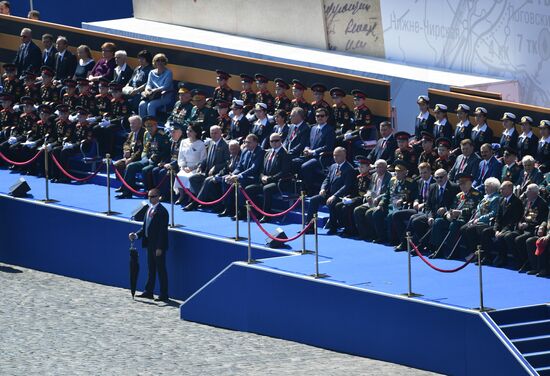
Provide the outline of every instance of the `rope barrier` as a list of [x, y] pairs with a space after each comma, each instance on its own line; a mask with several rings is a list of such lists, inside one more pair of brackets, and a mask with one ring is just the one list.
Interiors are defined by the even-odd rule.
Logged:
[[474, 258], [475, 257], [469, 257], [464, 264], [456, 268], [452, 269], [442, 269], [430, 263], [419, 251], [416, 245], [411, 241], [410, 242], [410, 243], [414, 250], [417, 255], [431, 268], [439, 272], [446, 273], [452, 273], [457, 272], [461, 270], [471, 263]]
[[176, 179], [187, 195], [194, 201], [201, 205], [203, 205], [208, 206], [217, 204], [223, 201], [233, 189], [235, 185], [231, 185], [221, 197], [213, 201], [208, 201], [210, 202], [200, 200], [189, 190], [185, 187], [183, 183], [177, 175], [175, 175]]
[[[124, 179], [120, 173], [115, 167], [114, 169], [115, 173], [118, 179], [121, 181], [125, 188], [126, 188], [132, 193], [139, 196], [145, 196], [147, 195], [147, 191], [143, 192], [138, 191], [131, 187]], [[163, 178], [157, 185], [154, 189], [158, 189], [165, 181], [168, 177], [167, 173]]]
[[275, 237], [268, 232], [261, 224], [258, 220], [254, 213], [250, 210], [250, 215], [253, 220], [263, 233], [271, 239], [275, 241], [278, 241], [283, 243], [293, 241], [301, 237], [313, 224], [313, 220], [310, 221], [306, 227], [295, 236], [290, 238], [283, 238], [285, 239]]
[[21, 162], [13, 161], [7, 158], [4, 154], [0, 152], [0, 158], [2, 158], [5, 162], [18, 166], [23, 166], [29, 164], [33, 162], [40, 156], [43, 151], [43, 149], [40, 149], [30, 160], [23, 162]]
[[64, 169], [60, 163], [57, 159], [54, 154], [51, 154], [52, 159], [55, 164], [65, 176], [69, 178], [78, 182], [84, 182], [89, 180], [96, 176], [101, 170], [104, 164], [103, 161], [100, 165], [98, 169], [94, 172], [90, 175], [83, 178], [78, 178], [72, 175]]
[[242, 187], [241, 186], [240, 190], [243, 195], [249, 202], [252, 207], [257, 211], [264, 216], [269, 217], [277, 217], [282, 216], [287, 214], [291, 211], [296, 208], [297, 205], [301, 202], [302, 198], [300, 197], [295, 201], [293, 205], [284, 211], [274, 214], [268, 213], [264, 211], [257, 205], [256, 205], [250, 197]]

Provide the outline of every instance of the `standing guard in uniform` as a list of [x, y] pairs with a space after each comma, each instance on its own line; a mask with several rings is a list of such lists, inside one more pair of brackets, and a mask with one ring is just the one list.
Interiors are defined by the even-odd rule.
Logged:
[[[338, 146], [344, 146], [343, 139], [345, 133], [352, 130], [353, 114], [351, 110], [343, 100], [346, 95], [345, 91], [338, 87], [333, 87], [329, 92], [332, 99], [333, 100], [332, 111], [334, 122], [337, 141], [336, 140]], [[349, 155], [348, 158], [352, 158]]]
[[308, 88], [303, 83], [296, 79], [292, 79], [292, 93], [294, 98], [291, 102], [291, 108], [299, 107], [304, 110], [306, 115], [305, 119], [307, 123], [311, 124], [315, 124], [315, 113], [310, 103], [305, 100], [304, 95], [304, 91]]
[[407, 132], [401, 131], [394, 134], [397, 141], [397, 148], [394, 153], [394, 160], [397, 161], [397, 160], [405, 162], [408, 170], [409, 177], [416, 175], [417, 171], [417, 157], [413, 150], [413, 148], [409, 146], [409, 140], [412, 136]]
[[459, 121], [456, 126], [452, 140], [452, 155], [456, 155], [460, 154], [460, 145], [463, 140], [467, 139], [471, 139], [471, 137], [473, 126], [469, 120], [470, 106], [463, 104], [459, 104], [456, 109], [457, 117]]
[[539, 170], [544, 174], [550, 171], [550, 120], [541, 120], [539, 126], [541, 136], [538, 144], [536, 158], [538, 165]]
[[529, 155], [535, 158], [537, 155], [538, 142], [539, 140], [537, 136], [536, 137], [532, 131], [533, 123], [532, 117], [528, 116], [523, 116], [520, 121], [520, 124], [522, 131], [518, 138], [517, 144], [518, 158], [522, 159], [524, 156]]
[[250, 75], [244, 74], [240, 74], [242, 87], [243, 90], [240, 93], [240, 100], [243, 102], [244, 110], [247, 113], [254, 108], [255, 103], [257, 102], [257, 98], [256, 94], [252, 89], [252, 84], [255, 80]]
[[232, 109], [232, 114], [230, 128], [226, 140], [236, 140], [240, 144], [244, 139], [250, 132], [250, 123], [249, 121], [243, 112], [244, 110], [244, 101], [234, 99], [231, 109]]
[[450, 139], [453, 134], [453, 128], [451, 124], [448, 119], [447, 114], [448, 109], [446, 105], [442, 104], [435, 104], [434, 111], [436, 119], [434, 123], [433, 130], [433, 134], [434, 138], [445, 137]]
[[214, 90], [212, 97], [214, 104], [218, 100], [223, 100], [230, 103], [233, 99], [233, 91], [228, 85], [228, 80], [231, 76], [224, 71], [217, 69], [216, 72], [217, 76], [216, 80], [218, 85]]
[[275, 84], [275, 93], [274, 106], [275, 110], [280, 110], [280, 109], [284, 110], [289, 114], [292, 109], [292, 104], [291, 100], [287, 96], [286, 92], [290, 87], [287, 82], [280, 78], [277, 78], [274, 80]]
[[324, 95], [327, 90], [326, 86], [320, 83], [314, 83], [311, 87], [312, 92], [314, 100], [312, 103], [313, 112], [320, 108], [323, 108], [327, 110], [329, 114], [328, 124], [335, 127], [334, 118], [331, 107], [324, 99]]
[[267, 105], [267, 113], [271, 116], [274, 112], [274, 97], [268, 89], [267, 85], [269, 80], [265, 75], [257, 73], [254, 77], [256, 81], [256, 85], [258, 89], [256, 96], [257, 103], [263, 103]]
[[[452, 257], [457, 258], [458, 252], [452, 253], [459, 240], [459, 229], [468, 222], [472, 217], [481, 198], [481, 194], [472, 187], [473, 177], [469, 174], [463, 173], [458, 175], [458, 184], [461, 191], [457, 194], [451, 207], [443, 217], [435, 219], [430, 239], [430, 243], [435, 247], [437, 245], [439, 250], [443, 250], [443, 255], [447, 258]], [[432, 254], [433, 258], [438, 254]]]
[[415, 127], [414, 138], [410, 143], [414, 151], [418, 155], [422, 152], [421, 148], [422, 132], [424, 131], [433, 134], [433, 128], [435, 121], [435, 117], [429, 113], [429, 108], [430, 98], [426, 95], [421, 95], [417, 97], [417, 103], [420, 111], [415, 120]]
[[270, 120], [267, 115], [267, 105], [263, 103], [259, 102], [255, 105], [254, 111], [256, 119], [257, 119], [252, 125], [251, 133], [256, 135], [258, 139], [259, 146], [265, 150], [269, 147], [269, 137], [272, 132], [273, 124]]
[[516, 115], [510, 112], [505, 112], [501, 118], [504, 130], [503, 131], [499, 143], [500, 147], [499, 151], [499, 155], [502, 156], [505, 148], [509, 147], [516, 148], [518, 139], [518, 133], [515, 127]]
[[481, 145], [493, 142], [493, 133], [492, 129], [488, 126], [487, 121], [487, 117], [488, 111], [483, 107], [477, 107], [474, 113], [475, 117], [476, 125], [472, 130], [471, 137], [474, 147], [474, 152], [479, 152]]

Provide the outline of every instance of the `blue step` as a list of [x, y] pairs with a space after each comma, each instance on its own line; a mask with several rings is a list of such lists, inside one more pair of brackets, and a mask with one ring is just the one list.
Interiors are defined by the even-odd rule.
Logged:
[[490, 312], [489, 314], [493, 321], [498, 325], [503, 325], [516, 323], [528, 321], [533, 321], [542, 320], [550, 317], [550, 310], [549, 306], [544, 304], [530, 307], [503, 310], [495, 311]]
[[550, 367], [550, 351], [544, 351], [540, 352], [530, 353], [523, 354], [526, 360], [535, 368], [539, 368]]
[[511, 341], [519, 351], [523, 353], [530, 353], [543, 351], [550, 350], [550, 334], [544, 335], [530, 337], [520, 338]]
[[499, 327], [510, 340], [528, 337], [539, 336], [545, 334], [550, 333], [550, 319], [545, 319], [543, 320], [529, 321], [520, 323], [501, 325]]

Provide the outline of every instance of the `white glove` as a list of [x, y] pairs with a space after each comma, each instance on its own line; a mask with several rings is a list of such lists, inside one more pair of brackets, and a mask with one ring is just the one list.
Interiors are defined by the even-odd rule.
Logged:
[[13, 108], [15, 112], [20, 112], [21, 110], [21, 105], [19, 104], [15, 105], [14, 104]]
[[346, 141], [352, 138], [352, 134], [349, 132], [348, 132], [344, 134], [344, 140], [346, 140]]
[[344, 197], [342, 200], [342, 201], [344, 205], [348, 205], [352, 203], [353, 200], [352, 199], [348, 197]]
[[13, 136], [8, 139], [8, 144], [11, 145], [15, 144], [17, 142], [17, 138]]
[[68, 119], [69, 119], [69, 121], [73, 122], [77, 121], [78, 117], [77, 115], [70, 115]]
[[54, 143], [50, 143], [48, 144], [47, 145], [47, 149], [49, 153], [52, 149], [53, 145], [53, 144]]
[[90, 124], [94, 124], [96, 123], [96, 119], [95, 117], [91, 117], [86, 119], [88, 123], [89, 122]]
[[253, 122], [256, 118], [257, 117], [253, 114], [249, 114], [247, 115], [246, 116], [247, 120], [250, 120], [248, 121]]
[[30, 148], [34, 148], [36, 146], [37, 142], [35, 141], [26, 141], [23, 145]]
[[67, 149], [71, 149], [74, 148], [74, 144], [70, 143], [64, 143], [63, 146], [63, 150]]
[[107, 127], [111, 124], [110, 120], [104, 120], [99, 123], [99, 126], [103, 128]]

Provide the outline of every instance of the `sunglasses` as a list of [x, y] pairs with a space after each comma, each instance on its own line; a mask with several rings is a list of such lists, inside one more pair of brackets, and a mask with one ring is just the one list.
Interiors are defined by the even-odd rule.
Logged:
[[148, 198], [152, 198], [159, 197], [159, 195], [149, 195]]
[[436, 180], [440, 180], [445, 178], [445, 176], [435, 176], [434, 177]]
[[270, 144], [271, 143], [281, 142], [281, 139], [273, 139], [275, 140], [270, 140]]
[[315, 117], [325, 117], [328, 115], [320, 114], [316, 114]]

